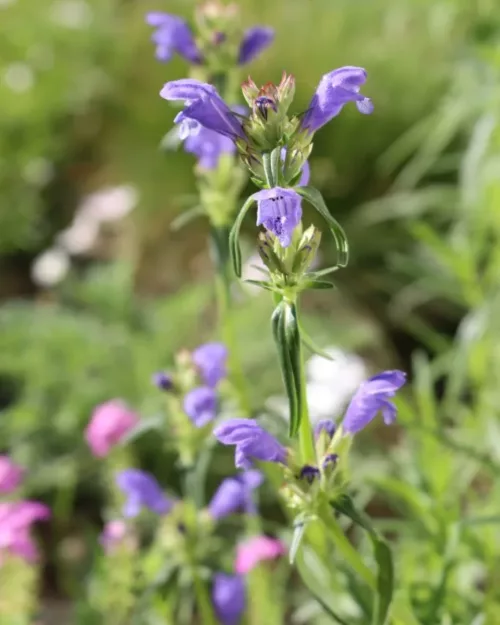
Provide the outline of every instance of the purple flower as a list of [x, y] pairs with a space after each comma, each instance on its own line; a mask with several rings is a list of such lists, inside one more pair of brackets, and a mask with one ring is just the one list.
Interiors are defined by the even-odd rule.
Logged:
[[231, 575], [223, 573], [216, 573], [213, 580], [212, 596], [212, 600], [216, 615], [222, 625], [238, 625], [240, 622], [245, 609], [246, 597], [244, 578], [238, 575]]
[[153, 476], [148, 473], [138, 469], [126, 469], [117, 474], [116, 479], [117, 486], [123, 491], [127, 498], [123, 511], [124, 517], [137, 517], [143, 508], [146, 508], [159, 515], [167, 514], [173, 508], [173, 502], [165, 496], [160, 486]]
[[217, 427], [214, 431], [214, 435], [221, 444], [236, 446], [235, 455], [235, 467], [247, 469], [252, 468], [252, 460], [275, 462], [285, 464], [287, 455], [286, 449], [270, 434], [261, 428], [261, 426], [252, 419], [233, 418], [228, 420]]
[[406, 381], [406, 373], [397, 370], [383, 372], [370, 378], [361, 384], [352, 399], [345, 414], [342, 426], [343, 432], [353, 435], [360, 431], [375, 418], [378, 412], [382, 411], [384, 422], [388, 425], [392, 424], [396, 417], [396, 408], [389, 400]]
[[261, 53], [266, 48], [271, 44], [274, 39], [274, 29], [262, 26], [255, 26], [246, 30], [240, 47], [238, 62], [241, 65], [248, 63]]
[[1, 553], [5, 551], [20, 557], [27, 561], [35, 561], [37, 558], [37, 549], [30, 532], [32, 524], [40, 520], [47, 520], [50, 516], [50, 511], [48, 507], [38, 502], [25, 500], [16, 502], [6, 502], [0, 503], [0, 566], [1, 564]]
[[236, 147], [233, 141], [229, 138], [209, 129], [202, 127], [197, 134], [188, 136], [184, 143], [184, 148], [186, 152], [194, 154], [198, 159], [199, 166], [207, 170], [215, 169], [218, 165], [219, 159], [222, 154], [234, 154]]
[[325, 431], [329, 438], [331, 439], [335, 432], [336, 427], [333, 421], [328, 419], [324, 419], [318, 421], [314, 429], [314, 433], [315, 439], [319, 438], [322, 431]]
[[252, 196], [257, 202], [257, 225], [262, 225], [277, 237], [282, 247], [288, 247], [291, 243], [293, 232], [300, 222], [302, 217], [301, 198], [294, 190], [278, 187], [261, 190]]
[[176, 116], [175, 122], [181, 124], [180, 137], [184, 139], [199, 132], [201, 126], [219, 133], [234, 140], [245, 136], [240, 122], [212, 85], [193, 79], [182, 79], [166, 83], [160, 93], [161, 97], [167, 100], [184, 100], [186, 105], [184, 110]]
[[226, 363], [228, 355], [228, 351], [224, 343], [212, 342], [200, 346], [192, 351], [192, 359], [202, 378], [207, 385], [213, 388], [227, 375]]
[[263, 478], [260, 472], [255, 470], [250, 470], [240, 474], [224, 479], [221, 483], [213, 496], [208, 508], [211, 515], [214, 519], [220, 519], [236, 512], [243, 512], [249, 514], [255, 514], [256, 510], [252, 495], [252, 491], [262, 483]]
[[187, 393], [184, 398], [183, 405], [183, 409], [196, 427], [200, 428], [206, 425], [216, 417], [217, 405], [217, 395], [215, 389], [205, 386], [195, 388]]
[[146, 15], [146, 22], [150, 25], [156, 28], [152, 36], [152, 40], [156, 45], [156, 58], [161, 61], [168, 62], [176, 52], [194, 65], [202, 62], [202, 56], [195, 43], [193, 35], [187, 23], [180, 17], [161, 12], [151, 12]]
[[301, 469], [299, 476], [301, 480], [302, 479], [306, 480], [310, 484], [312, 484], [316, 478], [320, 477], [320, 472], [318, 468], [314, 466], [310, 465], [304, 465]]
[[373, 105], [370, 99], [359, 93], [360, 87], [365, 83], [367, 76], [366, 70], [360, 67], [346, 66], [325, 74], [321, 79], [319, 84], [301, 123], [302, 127], [312, 132], [316, 131], [338, 114], [346, 103], [354, 101], [359, 111], [364, 114], [369, 114], [373, 112]]

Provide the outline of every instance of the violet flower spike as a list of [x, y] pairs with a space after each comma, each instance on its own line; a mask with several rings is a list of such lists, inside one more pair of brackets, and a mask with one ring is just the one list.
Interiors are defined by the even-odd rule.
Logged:
[[275, 32], [273, 28], [262, 26], [255, 26], [246, 30], [239, 51], [238, 63], [241, 65], [245, 64], [253, 60], [265, 49], [270, 46], [273, 41], [275, 36]]
[[212, 601], [216, 615], [222, 625], [238, 625], [241, 621], [245, 609], [246, 599], [246, 592], [244, 578], [238, 575], [231, 575], [220, 572], [215, 574], [213, 581], [212, 594]]
[[370, 115], [373, 111], [373, 105], [370, 99], [359, 93], [360, 88], [366, 81], [367, 75], [366, 70], [360, 67], [346, 66], [325, 74], [321, 79], [319, 84], [301, 123], [302, 128], [306, 129], [310, 132], [314, 132], [338, 115], [346, 103], [353, 101], [361, 113]]
[[235, 466], [238, 468], [248, 469], [252, 467], [252, 460], [272, 462], [286, 464], [287, 452], [285, 448], [270, 434], [263, 429], [258, 423], [250, 419], [234, 418], [224, 422], [216, 428], [213, 433], [217, 440], [223, 444], [236, 446], [235, 455]]
[[302, 217], [301, 196], [292, 189], [287, 189], [279, 187], [261, 190], [252, 196], [257, 202], [257, 225], [262, 225], [277, 237], [282, 247], [288, 247], [291, 243], [294, 230], [300, 223]]
[[373, 420], [380, 410], [386, 425], [392, 424], [396, 418], [396, 409], [394, 405], [389, 399], [395, 396], [396, 391], [404, 385], [406, 380], [406, 374], [398, 370], [392, 370], [383, 372], [372, 377], [362, 383], [354, 395], [346, 411], [342, 424], [342, 428], [345, 433], [353, 435], [360, 431]]
[[199, 428], [203, 427], [216, 418], [217, 410], [217, 395], [214, 389], [207, 386], [202, 386], [193, 389], [186, 394], [183, 401], [183, 409], [195, 426]]
[[156, 58], [162, 62], [166, 62], [170, 61], [173, 55], [177, 53], [191, 63], [195, 64], [199, 64], [203, 61], [202, 56], [197, 46], [192, 33], [186, 21], [177, 16], [161, 12], [151, 12], [146, 15], [146, 22], [150, 25], [156, 28], [151, 38], [156, 45]]
[[250, 470], [243, 473], [227, 478], [223, 480], [214, 494], [208, 507], [209, 512], [213, 519], [218, 520], [237, 512], [242, 512], [248, 514], [256, 514], [256, 507], [252, 496], [253, 491], [260, 486], [263, 480], [262, 474], [256, 470]]
[[[200, 346], [192, 351], [192, 359], [206, 385], [213, 388], [223, 379], [227, 376], [227, 369], [226, 365], [228, 356], [228, 351], [224, 343], [212, 342]], [[220, 138], [227, 140], [223, 137]]]
[[199, 131], [199, 126], [215, 131], [234, 140], [245, 137], [241, 123], [213, 86], [194, 79], [182, 79], [166, 83], [160, 93], [161, 97], [169, 101], [184, 100], [186, 105], [183, 111], [176, 116], [175, 122], [181, 124], [180, 137], [185, 138]]
[[124, 516], [129, 518], [138, 516], [144, 507], [159, 515], [168, 514], [174, 505], [173, 501], [167, 498], [164, 494], [160, 486], [153, 476], [146, 472], [138, 469], [125, 469], [116, 475], [116, 483], [118, 487], [125, 495], [127, 499], [123, 509]]

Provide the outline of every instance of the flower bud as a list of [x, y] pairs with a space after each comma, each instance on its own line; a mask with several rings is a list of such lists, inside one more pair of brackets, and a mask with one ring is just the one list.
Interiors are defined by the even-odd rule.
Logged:
[[298, 247], [293, 264], [293, 273], [298, 274], [303, 274], [311, 265], [316, 255], [321, 239], [321, 232], [315, 226], [310, 226], [303, 234], [298, 246]]
[[245, 99], [249, 106], [253, 107], [254, 100], [255, 100], [259, 92], [259, 89], [251, 77], [247, 77], [249, 78], [242, 84], [242, 92]]
[[274, 243], [272, 235], [268, 232], [260, 232], [258, 238], [259, 241], [258, 246], [258, 252], [264, 264], [269, 270], [271, 272], [278, 272], [282, 274], [287, 273], [281, 261], [274, 250]]

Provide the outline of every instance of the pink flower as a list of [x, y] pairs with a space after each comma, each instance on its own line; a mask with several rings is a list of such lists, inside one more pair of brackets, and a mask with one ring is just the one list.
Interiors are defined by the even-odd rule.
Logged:
[[8, 456], [0, 455], [0, 494], [8, 494], [14, 491], [21, 483], [23, 476], [23, 470], [18, 466], [12, 462]]
[[100, 536], [100, 542], [106, 553], [110, 553], [112, 551], [123, 541], [127, 534], [127, 526], [124, 520], [114, 520], [107, 522]]
[[37, 550], [30, 533], [31, 526], [35, 521], [48, 519], [50, 516], [50, 511], [48, 507], [40, 503], [32, 501], [22, 501], [20, 502], [10, 502], [0, 503], [0, 552], [5, 551], [18, 556], [30, 562], [36, 560], [37, 556]]
[[235, 566], [235, 571], [239, 574], [245, 574], [249, 572], [254, 568], [262, 561], [275, 559], [284, 554], [286, 550], [285, 546], [280, 540], [261, 535], [250, 538], [250, 539], [238, 545]]
[[90, 446], [93, 454], [98, 457], [105, 457], [113, 447], [132, 429], [138, 424], [139, 420], [138, 416], [133, 412], [120, 400], [115, 399], [102, 404], [96, 407], [93, 413], [85, 432], [86, 439]]

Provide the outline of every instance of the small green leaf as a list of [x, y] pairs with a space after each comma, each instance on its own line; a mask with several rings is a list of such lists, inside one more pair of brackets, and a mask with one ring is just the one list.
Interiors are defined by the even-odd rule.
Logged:
[[289, 554], [289, 561], [293, 566], [300, 545], [304, 536], [306, 527], [306, 521], [301, 521], [294, 524], [294, 528], [292, 540], [290, 547]]
[[246, 214], [255, 200], [253, 196], [250, 196], [245, 202], [240, 211], [234, 223], [229, 236], [229, 247], [235, 273], [237, 277], [241, 277], [242, 265], [241, 256], [241, 252], [239, 244], [239, 235], [242, 223]]
[[337, 266], [334, 266], [326, 268], [314, 272], [310, 272], [306, 274], [308, 278], [316, 279], [337, 271], [339, 267]]
[[301, 287], [305, 289], [320, 290], [332, 289], [336, 286], [332, 283], [327, 281], [317, 280], [306, 280], [301, 283]]
[[262, 163], [268, 187], [273, 188], [279, 186], [281, 155], [281, 146], [269, 152], [265, 152], [262, 156]]
[[302, 342], [311, 352], [316, 354], [330, 361], [334, 361], [334, 358], [316, 344], [312, 338], [308, 334], [304, 329], [302, 325], [299, 324], [300, 334]]
[[178, 215], [171, 223], [170, 228], [172, 232], [177, 232], [189, 223], [198, 217], [204, 215], [205, 211], [201, 205], [198, 205], [183, 212]]
[[346, 494], [342, 494], [334, 500], [330, 502], [334, 509], [348, 517], [356, 524], [364, 529], [368, 534], [372, 543], [376, 562], [378, 567], [377, 584], [372, 621], [373, 625], [386, 625], [393, 596], [394, 584], [394, 569], [391, 550], [385, 541], [376, 531], [373, 527], [369, 518], [362, 512], [357, 510], [351, 498]]
[[321, 215], [327, 223], [336, 243], [338, 257], [337, 264], [342, 267], [347, 266], [349, 254], [347, 238], [343, 229], [334, 217], [330, 213], [321, 194], [316, 188], [309, 186], [297, 187], [296, 191], [310, 203]]
[[242, 282], [273, 292], [275, 291], [275, 287], [270, 283], [268, 282], [255, 280], [247, 279]]

